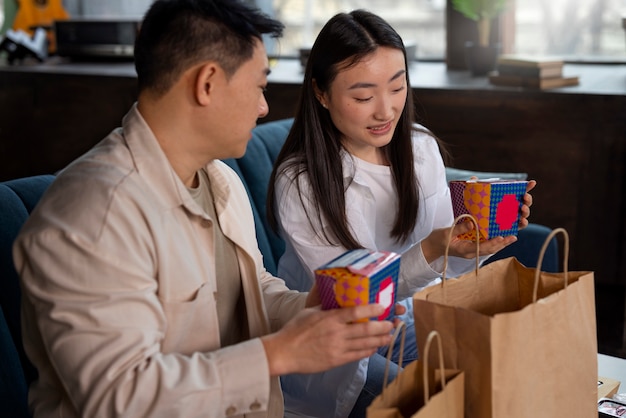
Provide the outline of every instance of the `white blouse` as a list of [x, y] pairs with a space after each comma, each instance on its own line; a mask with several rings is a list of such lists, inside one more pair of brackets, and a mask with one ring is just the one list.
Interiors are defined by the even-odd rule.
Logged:
[[[366, 248], [374, 250], [385, 250], [403, 253], [398, 296], [402, 298], [410, 297], [417, 291], [441, 276], [443, 267], [443, 256], [429, 264], [424, 257], [419, 243], [434, 230], [451, 226], [454, 220], [451, 199], [442, 158], [436, 140], [423, 132], [415, 132], [413, 136], [413, 148], [416, 173], [418, 180], [420, 194], [418, 218], [415, 228], [406, 242], [380, 249], [377, 242], [386, 238], [377, 236], [378, 227], [383, 220], [377, 215], [376, 189], [382, 185], [372, 185], [370, 176], [363, 173], [361, 160], [357, 162], [346, 152], [342, 153], [344, 181], [349, 184], [345, 194], [347, 219], [356, 239]], [[315, 232], [330, 229], [325, 219], [319, 224], [313, 216], [314, 228], [310, 223], [305, 210], [312, 212], [309, 195], [300, 196], [293, 182], [292, 172], [277, 177], [276, 196], [280, 233], [286, 244], [285, 252], [278, 264], [278, 276], [284, 279], [290, 288], [307, 292], [314, 282], [313, 270], [347, 251], [343, 246], [332, 246]], [[450, 256], [446, 277], [455, 277], [473, 269], [476, 261]], [[308, 179], [303, 174], [298, 179], [303, 194], [310, 189]], [[390, 211], [395, 216], [398, 201], [386, 203]], [[386, 190], [394, 190], [390, 174]]]
[[[366, 248], [376, 250], [388, 250], [402, 254], [397, 296], [408, 309], [403, 319], [408, 325], [413, 323], [412, 296], [416, 291], [439, 281], [443, 268], [443, 256], [429, 264], [422, 253], [420, 242], [434, 230], [451, 226], [454, 221], [451, 198], [442, 157], [436, 140], [428, 134], [416, 131], [413, 135], [413, 146], [415, 170], [419, 186], [419, 208], [416, 226], [406, 242], [379, 248], [380, 243], [389, 242], [389, 232], [380, 237], [381, 224], [389, 222], [388, 216], [379, 216], [380, 208], [387, 207], [394, 220], [398, 202], [376, 202], [385, 194], [381, 189], [395, 192], [391, 174], [387, 176], [388, 185], [377, 183], [385, 175], [378, 172], [375, 185], [371, 173], [364, 173], [362, 161], [358, 161], [346, 152], [341, 153], [345, 184], [349, 184], [345, 193], [347, 219], [355, 238]], [[298, 177], [301, 195], [294, 183], [293, 171], [276, 177], [276, 199], [280, 232], [286, 244], [286, 251], [279, 261], [278, 276], [284, 279], [289, 288], [307, 292], [313, 284], [315, 269], [345, 252], [344, 246], [332, 246], [316, 232], [330, 229], [325, 219], [312, 218], [314, 225], [310, 223], [307, 212], [314, 213], [311, 204], [310, 185], [305, 174]], [[306, 375], [290, 375], [282, 377], [286, 411], [307, 415], [341, 418], [349, 415], [366, 380], [368, 358], [321, 373]], [[455, 277], [473, 269], [476, 261], [450, 256], [445, 277]]]

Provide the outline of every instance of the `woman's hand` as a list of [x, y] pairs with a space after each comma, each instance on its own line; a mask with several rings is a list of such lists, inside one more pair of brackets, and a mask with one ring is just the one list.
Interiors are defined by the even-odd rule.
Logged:
[[[458, 236], [471, 231], [474, 227], [473, 222], [462, 222], [452, 227], [439, 229], [434, 231], [425, 239], [421, 243], [424, 256], [429, 263], [444, 255], [446, 246], [449, 238], [450, 229], [454, 228], [449, 248], [449, 255], [465, 258], [474, 258], [476, 254], [476, 243], [472, 241], [459, 239]], [[517, 240], [516, 236], [509, 236], [505, 237], [497, 237], [481, 242], [479, 248], [479, 255], [481, 256], [495, 253], [499, 251]], [[520, 219], [518, 225], [519, 230], [527, 227], [529, 223], [528, 219], [533, 201], [533, 196], [529, 193], [538, 183], [534, 180], [529, 180], [520, 210]]]
[[[453, 229], [448, 252], [449, 256], [455, 256], [470, 259], [476, 257], [476, 242], [464, 239], [461, 239], [457, 236], [470, 232], [474, 227], [473, 222], [462, 222], [451, 227], [433, 230], [429, 236], [421, 242], [423, 254], [426, 259], [429, 263], [444, 255], [449, 238], [451, 229]], [[499, 251], [517, 240], [516, 236], [509, 236], [505, 237], [497, 237], [481, 242], [479, 246], [479, 255], [481, 256], [495, 253]]]
[[527, 185], [526, 192], [523, 198], [523, 202], [520, 211], [520, 218], [518, 226], [519, 229], [522, 229], [528, 226], [529, 223], [528, 218], [530, 215], [530, 208], [533, 202], [533, 197], [529, 192], [536, 186], [537, 182], [534, 180], [529, 180]]
[[315, 307], [321, 305], [321, 298], [319, 294], [319, 290], [317, 286], [317, 282], [315, 280], [312, 287], [309, 291], [306, 299], [305, 306], [307, 308]]

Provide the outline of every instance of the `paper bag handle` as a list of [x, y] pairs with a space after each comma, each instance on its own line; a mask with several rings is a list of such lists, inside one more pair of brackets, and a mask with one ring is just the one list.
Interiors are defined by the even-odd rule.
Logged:
[[398, 364], [401, 368], [403, 364], [403, 356], [405, 340], [406, 328], [406, 323], [403, 321], [399, 321], [394, 331], [388, 350], [386, 360], [386, 364], [384, 372], [383, 385], [383, 389], [387, 386], [388, 382], [389, 367], [391, 362], [391, 356], [396, 342], [399, 334], [402, 332], [400, 343], [399, 359]]
[[442, 278], [441, 279], [442, 283], [442, 287], [444, 291], [444, 301], [445, 299], [445, 288], [446, 274], [448, 263], [449, 246], [452, 240], [454, 227], [460, 221], [465, 218], [470, 219], [474, 224], [476, 231], [476, 254], [475, 261], [476, 259], [475, 271], [478, 276], [479, 264], [480, 246], [478, 233], [479, 229], [477, 221], [472, 215], [468, 214], [460, 214], [454, 221], [452, 226], [449, 231], [448, 238], [444, 254], [444, 261]]
[[441, 338], [439, 334], [436, 330], [432, 330], [429, 334], [426, 341], [424, 351], [423, 381], [424, 393], [424, 397], [425, 403], [428, 403], [430, 396], [428, 376], [428, 357], [432, 340], [436, 337], [438, 345], [439, 363], [440, 370], [442, 382], [442, 387], [445, 388], [446, 384], [445, 377], [445, 373], [442, 347]]
[[545, 253], [551, 241], [558, 233], [562, 233], [564, 236], [564, 251], [563, 260], [564, 282], [564, 288], [566, 288], [568, 284], [568, 268], [569, 246], [569, 236], [567, 232], [564, 228], [556, 228], [549, 233], [539, 253], [537, 265], [535, 269], [533, 295], [533, 303], [535, 303], [537, 299], [538, 285], [543, 261]]

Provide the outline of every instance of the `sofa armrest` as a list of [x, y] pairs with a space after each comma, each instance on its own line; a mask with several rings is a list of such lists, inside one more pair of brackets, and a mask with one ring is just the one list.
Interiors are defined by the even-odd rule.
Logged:
[[552, 238], [548, 246], [544, 255], [542, 266], [537, 266], [540, 251], [552, 229], [543, 225], [530, 223], [527, 227], [518, 232], [518, 240], [503, 249], [485, 261], [485, 264], [501, 259], [509, 257], [514, 257], [526, 267], [533, 268], [539, 268], [543, 271], [548, 272], [557, 272], [561, 271], [560, 260], [560, 254], [556, 237]]

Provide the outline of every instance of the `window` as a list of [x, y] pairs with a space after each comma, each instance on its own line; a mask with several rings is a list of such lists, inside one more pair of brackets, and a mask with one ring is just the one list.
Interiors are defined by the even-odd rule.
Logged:
[[[509, 13], [513, 17], [504, 21], [513, 23], [503, 27], [502, 31], [509, 40], [510, 52], [558, 55], [570, 60], [610, 60], [626, 62], [626, 30], [622, 26], [622, 17], [626, 15], [626, 0], [510, 0]], [[267, 44], [270, 55], [279, 56], [296, 56], [299, 48], [311, 45], [320, 29], [333, 14], [360, 8], [367, 9], [385, 18], [400, 34], [407, 43], [415, 43], [417, 47], [417, 58], [424, 60], [442, 60], [446, 53], [446, 4], [452, 0], [246, 0], [286, 24], [284, 36], [277, 42], [269, 40]], [[124, 16], [141, 17], [153, 0], [63, 0], [66, 9], [74, 16]]]
[[417, 44], [417, 56], [421, 58], [436, 59], [442, 59], [445, 51], [445, 0], [257, 0], [257, 5], [268, 14], [272, 14], [286, 25], [284, 36], [270, 48], [270, 54], [285, 56], [296, 55], [299, 48], [311, 45], [322, 26], [334, 15], [339, 12], [346, 12], [359, 8], [366, 9], [378, 14], [388, 21], [398, 32], [407, 44], [413, 43]]
[[62, 2], [65, 8], [71, 16], [76, 17], [103, 18], [113, 18], [124, 17], [136, 19], [141, 19], [151, 4], [153, 0], [105, 0], [63, 0]]
[[[602, 60], [626, 61], [626, 33], [622, 25], [622, 15], [626, 14], [626, 0], [511, 0], [509, 12], [512, 16], [513, 27], [503, 27], [503, 31], [512, 41], [512, 52], [532, 54], [549, 54], [562, 56], [567, 59]], [[268, 44], [271, 55], [294, 56], [300, 47], [310, 45], [325, 22], [337, 12], [362, 8], [367, 9], [382, 16], [398, 31], [405, 41], [417, 43], [417, 59], [443, 59], [446, 52], [445, 18], [446, 0], [256, 0], [256, 4], [263, 10], [285, 23], [286, 27], [284, 37], [276, 43]]]
[[549, 54], [561, 56], [570, 60], [615, 60], [626, 61], [626, 32], [622, 25], [622, 16], [626, 14], [626, 0], [517, 0], [515, 11], [515, 23], [514, 48], [516, 52], [532, 54]]

